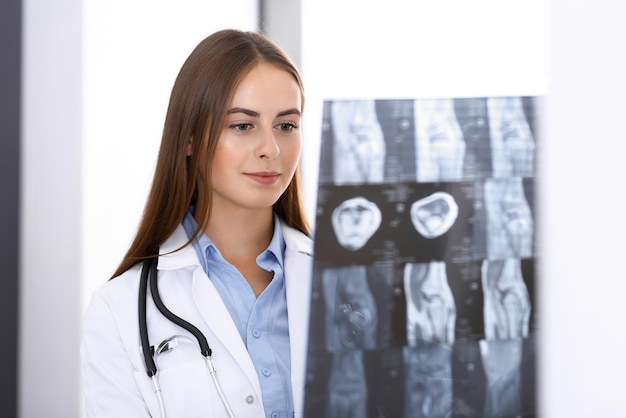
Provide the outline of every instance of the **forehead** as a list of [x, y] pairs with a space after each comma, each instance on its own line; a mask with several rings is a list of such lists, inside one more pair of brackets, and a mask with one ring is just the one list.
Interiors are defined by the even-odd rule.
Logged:
[[242, 79], [236, 88], [231, 103], [231, 107], [241, 107], [253, 105], [269, 107], [280, 107], [295, 108], [301, 110], [302, 94], [299, 84], [293, 75], [287, 71], [273, 64], [263, 62], [254, 66]]

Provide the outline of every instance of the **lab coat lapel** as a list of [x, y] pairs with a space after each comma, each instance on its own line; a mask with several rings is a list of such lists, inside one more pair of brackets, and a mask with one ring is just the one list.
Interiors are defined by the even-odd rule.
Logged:
[[292, 389], [294, 402], [295, 416], [299, 417], [303, 413], [308, 334], [309, 324], [309, 311], [311, 283], [312, 253], [312, 241], [302, 234], [283, 225], [283, 231], [287, 247], [285, 255], [285, 273], [291, 355], [291, 373]]
[[[261, 392], [260, 384], [253, 364], [248, 353], [235, 324], [215, 287], [200, 266], [193, 272], [193, 293], [194, 301], [204, 321], [214, 337], [227, 349], [223, 351], [214, 350], [214, 356], [224, 355], [227, 351], [233, 359], [239, 364], [258, 394], [262, 393]], [[210, 336], [207, 335], [210, 345], [213, 345]]]
[[311, 257], [302, 253], [297, 253], [286, 259], [285, 263], [286, 277], [288, 277], [286, 284], [286, 290], [290, 336], [292, 342], [291, 347], [291, 354], [293, 359], [302, 359], [306, 351], [307, 338], [309, 322], [310, 274], [309, 270], [311, 265]]
[[183, 227], [179, 225], [171, 236], [162, 246], [160, 251], [165, 254], [159, 257], [159, 269], [176, 271], [193, 267], [192, 293], [196, 306], [209, 330], [228, 350], [247, 373], [253, 372], [256, 380], [256, 373], [243, 342], [231, 317], [219, 294], [211, 281], [204, 272], [201, 266], [196, 252], [192, 245], [188, 245], [181, 249], [188, 239]]

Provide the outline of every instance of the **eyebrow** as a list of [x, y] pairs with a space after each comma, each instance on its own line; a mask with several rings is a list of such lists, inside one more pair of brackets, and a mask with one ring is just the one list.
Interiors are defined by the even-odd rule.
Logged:
[[290, 115], [294, 115], [301, 116], [301, 111], [295, 108], [294, 108], [279, 112], [276, 117], [280, 117]]
[[[228, 110], [227, 115], [238, 113], [242, 113], [252, 117], [260, 117], [260, 113], [249, 109], [236, 107]], [[295, 108], [291, 108], [277, 113], [276, 117], [280, 117], [290, 115], [296, 115], [301, 116], [301, 111]]]

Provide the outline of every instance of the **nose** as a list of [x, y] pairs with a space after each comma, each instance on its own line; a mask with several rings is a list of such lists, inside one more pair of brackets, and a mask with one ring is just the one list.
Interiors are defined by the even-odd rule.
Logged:
[[280, 148], [274, 136], [274, 133], [271, 128], [267, 128], [269, 129], [264, 130], [260, 136], [257, 152], [258, 157], [262, 159], [272, 160], [276, 158], [280, 153]]

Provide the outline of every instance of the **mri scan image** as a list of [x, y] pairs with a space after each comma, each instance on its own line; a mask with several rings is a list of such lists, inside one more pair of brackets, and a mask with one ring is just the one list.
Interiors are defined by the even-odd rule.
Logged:
[[455, 115], [453, 99], [427, 99], [425, 100], [417, 100], [415, 105], [416, 135], [417, 145], [416, 150], [417, 172], [417, 182], [461, 180], [463, 171], [463, 163], [465, 152], [465, 144], [463, 135]]
[[525, 194], [522, 178], [489, 179], [485, 182], [484, 189], [485, 203], [487, 218], [487, 250], [489, 259], [509, 258], [513, 257], [522, 258], [532, 257], [533, 250], [534, 224], [531, 209]]
[[505, 259], [503, 260], [484, 260], [481, 273], [484, 298], [485, 335], [487, 340], [502, 340], [519, 339], [528, 337], [531, 305], [529, 294], [522, 276], [520, 259]]
[[455, 303], [447, 279], [444, 262], [432, 262], [428, 263], [406, 263], [404, 271], [405, 292], [407, 299], [407, 342], [409, 346], [415, 346], [420, 342], [450, 344], [454, 343], [454, 336], [456, 313]]
[[438, 237], [446, 233], [452, 226], [456, 220], [458, 213], [458, 206], [455, 200], [450, 194], [443, 192], [436, 192], [428, 196], [423, 198], [415, 202], [411, 205], [411, 219], [417, 231], [423, 236], [427, 238], [433, 238]]
[[521, 404], [521, 368], [523, 351], [522, 340], [518, 340], [480, 341], [480, 349], [486, 380], [486, 391], [484, 409], [484, 417], [518, 416], [523, 408]]
[[337, 240], [341, 246], [349, 250], [357, 250], [363, 247], [379, 228], [381, 223], [381, 212], [376, 204], [362, 197], [354, 197], [343, 202], [332, 211], [332, 226], [336, 236]]
[[363, 266], [349, 266], [345, 267], [328, 268], [324, 271], [322, 279], [323, 283], [324, 298], [326, 303], [326, 347], [329, 352], [370, 348], [375, 348], [377, 317], [376, 305], [367, 281], [367, 268]]
[[465, 155], [463, 163], [463, 177], [466, 179], [480, 179], [492, 176], [492, 161], [491, 144], [489, 132], [489, 118], [486, 98], [460, 98], [454, 100], [455, 113], [462, 132], [465, 144]]
[[334, 183], [339, 185], [348, 184], [382, 183], [384, 174], [385, 144], [382, 131], [377, 119], [374, 101], [361, 100], [359, 101], [338, 101], [333, 103], [331, 109], [332, 130], [334, 143], [333, 150], [333, 161]]
[[363, 352], [359, 351], [337, 351], [332, 357], [332, 362], [330, 376], [328, 385], [329, 389], [329, 395], [324, 416], [330, 418], [342, 418], [346, 417], [361, 418], [365, 418], [368, 416], [367, 409], [367, 389], [363, 359]]
[[327, 269], [323, 274], [324, 298], [326, 302], [326, 346], [328, 351], [333, 353], [328, 385], [330, 394], [325, 417], [366, 417], [367, 388], [365, 382], [365, 373], [362, 349], [375, 347], [377, 318], [376, 305], [368, 285], [366, 266], [350, 266]]
[[531, 177], [534, 173], [535, 140], [525, 115], [521, 98], [517, 97], [488, 98], [488, 106], [490, 126], [490, 133], [493, 164], [493, 177], [499, 178], [504, 177]]
[[404, 418], [450, 417], [452, 412], [453, 390], [451, 355], [451, 350], [449, 346], [436, 344], [428, 344], [415, 347], [405, 347], [405, 387]]

